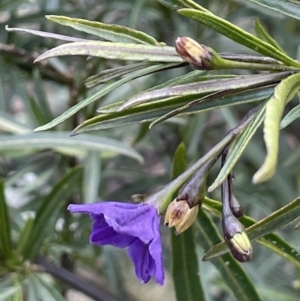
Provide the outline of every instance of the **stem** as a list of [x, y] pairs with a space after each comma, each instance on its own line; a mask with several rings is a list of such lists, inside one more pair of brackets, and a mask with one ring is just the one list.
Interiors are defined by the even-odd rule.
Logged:
[[78, 290], [97, 301], [119, 301], [115, 298], [113, 296], [109, 295], [93, 285], [85, 281], [81, 278], [74, 274], [60, 267], [55, 265], [44, 258], [40, 257], [36, 261], [37, 264], [43, 267], [42, 271], [48, 273], [64, 282], [77, 290]]
[[272, 63], [265, 63], [247, 62], [224, 59], [220, 57], [218, 66], [216, 66], [216, 69], [240, 69], [257, 70], [278, 71], [300, 71], [300, 69], [296, 67], [288, 66], [276, 63], [270, 64]]
[[159, 191], [149, 196], [145, 201], [145, 203], [150, 204], [156, 207], [160, 214], [164, 214], [168, 206], [172, 199], [173, 194], [199, 169], [208, 161], [215, 157], [217, 157], [232, 140], [235, 136], [241, 133], [246, 127], [252, 119], [254, 114], [260, 106], [257, 106], [246, 114], [246, 115], [236, 127], [230, 130], [224, 138], [218, 143], [208, 152], [182, 174], [172, 181]]

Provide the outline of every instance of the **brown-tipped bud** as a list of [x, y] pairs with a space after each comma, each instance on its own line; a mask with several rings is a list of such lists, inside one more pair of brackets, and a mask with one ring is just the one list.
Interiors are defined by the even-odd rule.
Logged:
[[216, 60], [219, 56], [214, 50], [204, 45], [201, 45], [194, 40], [188, 37], [178, 37], [175, 42], [175, 47], [177, 52], [182, 58], [186, 62], [192, 65], [194, 68], [202, 70], [203, 69], [214, 69], [216, 66]]
[[170, 228], [175, 227], [177, 235], [181, 233], [190, 227], [196, 218], [199, 209], [199, 205], [192, 208], [190, 208], [186, 201], [177, 201], [175, 198], [169, 205], [166, 212], [165, 219], [164, 223]]

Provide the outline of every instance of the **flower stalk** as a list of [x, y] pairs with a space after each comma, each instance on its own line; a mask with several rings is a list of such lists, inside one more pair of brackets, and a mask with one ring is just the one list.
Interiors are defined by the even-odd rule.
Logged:
[[214, 158], [219, 156], [230, 142], [239, 134], [243, 131], [252, 119], [259, 106], [253, 109], [247, 113], [237, 126], [230, 130], [222, 140], [218, 143], [209, 151], [184, 172], [160, 190], [145, 199], [145, 203], [150, 204], [157, 208], [158, 212], [162, 215], [165, 213], [169, 204], [172, 200], [174, 195], [186, 181], [202, 167], [208, 161]]
[[175, 42], [175, 48], [177, 52], [181, 57], [184, 61], [188, 63], [196, 69], [200, 69], [201, 70], [206, 69], [210, 70], [221, 69], [242, 69], [257, 70], [280, 71], [299, 71], [299, 68], [284, 65], [276, 61], [273, 63], [269, 61], [267, 63], [259, 62], [261, 63], [254, 62], [250, 56], [249, 58], [249, 62], [240, 60], [236, 61], [232, 59], [228, 59], [224, 58], [211, 48], [202, 44], [197, 43], [196, 41], [188, 37], [178, 37]]

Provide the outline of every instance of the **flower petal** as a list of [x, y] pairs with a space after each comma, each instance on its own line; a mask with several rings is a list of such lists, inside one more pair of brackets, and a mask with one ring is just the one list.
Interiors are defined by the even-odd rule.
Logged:
[[129, 235], [120, 234], [118, 233], [111, 227], [107, 224], [102, 214], [98, 215], [93, 214], [91, 215], [94, 220], [93, 226], [92, 228], [92, 232], [90, 236], [90, 242], [94, 244], [101, 245], [113, 245], [113, 246], [121, 248], [128, 247], [132, 242], [135, 238]]
[[112, 202], [104, 202], [100, 203], [73, 205], [69, 205], [68, 209], [74, 213], [89, 213], [94, 221], [90, 238], [90, 242], [99, 245], [105, 245], [107, 244], [122, 248], [129, 246], [128, 253], [132, 260], [135, 266], [135, 271], [137, 276], [142, 282], [146, 283], [150, 280], [151, 276], [155, 277], [157, 283], [164, 284], [164, 274], [162, 258], [162, 250], [160, 238], [160, 219], [155, 207], [148, 204], [132, 204]]
[[149, 255], [150, 255], [148, 251], [148, 246], [144, 244], [144, 243], [137, 239], [136, 239], [132, 245], [128, 248], [128, 254], [134, 263], [136, 276], [140, 279], [142, 283], [146, 283], [150, 280], [151, 276], [149, 269], [149, 263], [151, 259]]
[[155, 226], [153, 229], [153, 222], [155, 225], [158, 218], [156, 209], [152, 205], [144, 204], [133, 204], [113, 202], [104, 202], [102, 203], [85, 204], [73, 205], [69, 205], [67, 209], [74, 213], [84, 213], [103, 214], [107, 224], [111, 226], [116, 232], [140, 238], [146, 244], [150, 242], [155, 236], [159, 236], [159, 230]]

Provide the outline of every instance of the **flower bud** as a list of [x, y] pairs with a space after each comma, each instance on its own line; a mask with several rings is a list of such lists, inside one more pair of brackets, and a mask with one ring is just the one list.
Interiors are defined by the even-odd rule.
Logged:
[[242, 206], [240, 204], [237, 199], [233, 193], [231, 193], [230, 198], [230, 208], [233, 215], [237, 218], [239, 218], [243, 216], [244, 215]]
[[215, 69], [217, 66], [217, 62], [219, 58], [221, 59], [217, 53], [211, 48], [204, 45], [201, 45], [194, 40], [188, 37], [178, 37], [175, 42], [175, 47], [177, 52], [182, 58], [185, 61], [191, 65], [196, 69]]
[[222, 200], [223, 204], [222, 213], [222, 227], [225, 241], [230, 249], [232, 254], [234, 258], [241, 262], [249, 261], [252, 257], [252, 247], [249, 239], [245, 231], [243, 226], [239, 220], [234, 216], [230, 207], [230, 200], [232, 197], [229, 183], [230, 179], [226, 179], [222, 185]]
[[243, 214], [243, 209], [239, 202], [235, 196], [233, 190], [233, 183], [234, 175], [231, 173], [228, 177], [229, 195], [229, 205], [232, 213], [236, 218], [240, 218], [244, 213]]
[[186, 201], [177, 201], [175, 198], [169, 205], [166, 212], [165, 219], [164, 223], [170, 228], [175, 227], [177, 235], [189, 228], [196, 218], [197, 214], [198, 214], [199, 206], [196, 206], [192, 208], [191, 209]]
[[198, 205], [201, 207], [204, 197], [205, 199], [206, 191], [206, 182], [208, 174], [214, 163], [217, 161], [218, 157], [214, 157], [206, 162], [203, 166], [201, 166], [197, 172], [192, 176], [180, 190], [177, 197], [177, 201], [183, 200], [186, 201], [191, 208]]

